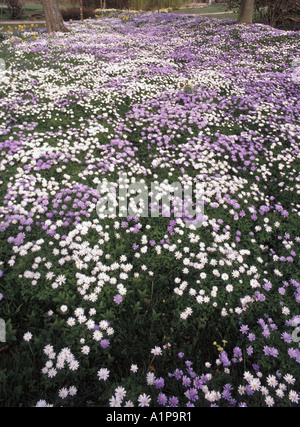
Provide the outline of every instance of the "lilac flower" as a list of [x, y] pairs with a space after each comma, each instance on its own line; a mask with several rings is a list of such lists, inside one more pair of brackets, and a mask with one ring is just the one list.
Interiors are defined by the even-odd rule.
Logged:
[[247, 334], [249, 330], [249, 329], [248, 325], [242, 325], [240, 329], [240, 330], [242, 333], [243, 334]]
[[182, 371], [178, 369], [177, 369], [174, 371], [174, 375], [177, 380], [179, 380], [183, 375], [183, 371]]
[[279, 353], [278, 354], [278, 350], [272, 347], [266, 346], [265, 346], [263, 350], [264, 354], [267, 356], [271, 356], [277, 358]]
[[250, 345], [247, 349], [247, 353], [249, 356], [253, 355], [254, 351], [253, 347], [251, 346]]
[[191, 379], [188, 377], [187, 376], [183, 376], [182, 381], [183, 386], [185, 387], [189, 387], [191, 383]]
[[239, 358], [241, 358], [243, 353], [242, 354], [242, 350], [238, 347], [235, 347], [233, 350], [234, 357]]
[[165, 383], [163, 378], [161, 377], [155, 380], [155, 385], [157, 389], [159, 389], [163, 388]]
[[193, 382], [194, 387], [197, 389], [201, 389], [203, 385], [203, 383], [199, 377], [196, 377]]
[[119, 294], [117, 294], [114, 298], [114, 302], [117, 304], [121, 304], [123, 300], [122, 296]]
[[188, 399], [193, 402], [197, 401], [198, 399], [198, 393], [197, 389], [193, 388], [192, 388], [188, 390], [187, 391], [185, 394]]
[[169, 407], [177, 407], [179, 403], [179, 401], [177, 397], [173, 396], [171, 398], [170, 396], [168, 403], [169, 403]]
[[110, 342], [106, 339], [102, 340], [101, 339], [100, 345], [103, 349], [108, 348], [110, 344]]
[[229, 361], [227, 353], [224, 351], [222, 351], [219, 356], [220, 360], [224, 367], [229, 367], [231, 364], [231, 362]]
[[168, 400], [167, 396], [165, 394], [161, 393], [158, 396], [157, 402], [161, 405], [164, 406], [167, 404]]
[[251, 341], [251, 342], [256, 340], [256, 338], [255, 334], [251, 333], [247, 335], [249, 336], [248, 337], [249, 341]]

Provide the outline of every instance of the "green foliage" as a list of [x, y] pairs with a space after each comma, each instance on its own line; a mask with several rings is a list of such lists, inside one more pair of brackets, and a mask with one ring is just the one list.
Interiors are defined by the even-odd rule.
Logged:
[[[300, 15], [300, 4], [298, 0], [285, 0], [284, 2], [281, 0], [255, 0], [255, 20], [276, 27], [281, 26], [286, 23], [288, 18], [295, 15], [299, 17]], [[234, 9], [239, 10], [241, 4], [241, 0], [227, 0], [227, 3], [231, 11]]]

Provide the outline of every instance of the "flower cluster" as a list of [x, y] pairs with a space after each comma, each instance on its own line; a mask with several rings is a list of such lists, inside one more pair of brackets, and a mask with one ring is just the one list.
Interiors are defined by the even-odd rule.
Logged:
[[[298, 260], [299, 252], [299, 149], [299, 84], [295, 83], [293, 63], [300, 54], [299, 32], [277, 30], [264, 25], [242, 26], [232, 21], [172, 14], [132, 14], [124, 16], [114, 13], [100, 19], [68, 23], [70, 33], [48, 35], [44, 29], [29, 28], [24, 39], [7, 37], [0, 44], [0, 57], [5, 58], [6, 69], [1, 73], [0, 105], [0, 318], [6, 321], [7, 344], [18, 344], [19, 359], [1, 370], [0, 402], [41, 406], [78, 404], [122, 406], [279, 406], [299, 404], [300, 347], [298, 335], [300, 291]], [[11, 381], [19, 395], [11, 396], [4, 385]], [[36, 394], [35, 400], [25, 389], [25, 376]], [[4, 350], [0, 352], [4, 365], [8, 364]], [[201, 194], [201, 213], [197, 209]]]

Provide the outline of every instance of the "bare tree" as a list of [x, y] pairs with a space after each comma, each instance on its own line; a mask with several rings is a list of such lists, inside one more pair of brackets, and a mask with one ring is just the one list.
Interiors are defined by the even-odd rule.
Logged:
[[7, 7], [10, 13], [10, 16], [12, 20], [14, 20], [19, 19], [22, 14], [24, 8], [25, 0], [6, 0]]
[[239, 15], [238, 22], [242, 24], [252, 24], [253, 22], [253, 17], [255, 0], [242, 0], [241, 3], [240, 11]]
[[83, 0], [80, 0], [80, 18], [82, 22], [83, 20]]
[[41, 2], [43, 6], [44, 11], [46, 20], [47, 29], [49, 33], [56, 32], [67, 32], [69, 31], [65, 26], [64, 22], [59, 9], [58, 0], [41, 0]]

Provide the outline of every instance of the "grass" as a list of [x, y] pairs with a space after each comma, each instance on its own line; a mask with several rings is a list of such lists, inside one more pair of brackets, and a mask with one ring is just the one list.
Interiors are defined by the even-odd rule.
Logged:
[[[183, 8], [179, 10], [174, 11], [175, 13], [184, 14], [200, 14], [204, 16], [208, 16], [206, 14], [225, 12], [229, 10], [225, 4], [216, 4], [208, 6], [195, 8]], [[36, 18], [33, 16], [37, 14], [42, 15], [44, 14], [42, 4], [37, 4], [29, 3], [25, 5], [24, 10], [19, 20], [23, 20], [23, 21], [35, 19], [38, 21], [45, 18], [41, 17]], [[8, 10], [5, 6], [2, 10], [2, 15], [0, 15], [0, 21], [11, 21], [10, 15]], [[229, 14], [224, 14], [217, 17], [220, 19], [228, 18], [231, 19], [235, 19], [238, 15], [235, 13]], [[69, 8], [74, 7], [72, 4], [62, 6], [65, 8]]]
[[[21, 21], [31, 20], [35, 20], [39, 21], [44, 19], [44, 17], [36, 17], [33, 15], [44, 15], [44, 13], [43, 8], [41, 4], [26, 3], [24, 9], [23, 13], [19, 19]], [[11, 21], [10, 13], [9, 12], [7, 8], [8, 7], [3, 7], [2, 10], [2, 15], [0, 11], [0, 21]], [[74, 7], [73, 5], [69, 4], [67, 5], [63, 5], [64, 8], [69, 8]], [[18, 20], [15, 21], [18, 22]]]
[[213, 18], [222, 20], [225, 19], [231, 19], [236, 20], [238, 18], [238, 14], [236, 13], [229, 13], [227, 14], [223, 13], [225, 14], [215, 15], [215, 16], [208, 14], [209, 15], [204, 14], [203, 17]]
[[228, 8], [227, 5], [221, 4], [215, 4], [213, 5], [209, 5], [204, 7], [188, 8], [188, 7], [180, 9], [175, 11], [175, 13], [184, 14], [200, 14], [205, 16], [206, 13], [209, 14], [219, 13], [223, 12], [226, 16], [225, 12], [228, 12]]
[[[26, 234], [26, 242], [36, 242], [41, 236], [44, 242], [39, 250], [31, 249], [24, 257], [6, 241], [19, 232], [13, 219], [7, 229], [1, 232], [0, 269], [5, 269], [0, 291], [3, 295], [0, 316], [6, 319], [7, 347], [0, 347], [0, 407], [34, 406], [41, 397], [57, 406], [106, 406], [116, 387], [122, 385], [128, 390], [126, 398], [136, 400], [141, 392], [153, 393], [153, 404], [158, 400], [154, 390], [146, 387], [145, 377], [150, 368], [155, 368], [157, 378], [180, 366], [177, 355], [183, 349], [187, 357], [192, 356], [195, 372], [213, 372], [209, 389], [223, 390], [223, 386], [230, 382], [236, 389], [243, 381], [243, 371], [251, 370], [255, 361], [261, 367], [263, 385], [268, 375], [280, 370], [282, 377], [288, 372], [299, 378], [299, 368], [287, 357], [287, 347], [279, 335], [288, 328], [284, 322], [289, 318], [281, 314], [281, 300], [293, 313], [299, 312], [294, 300], [294, 289], [286, 285], [285, 293], [279, 295], [277, 288], [285, 278], [299, 280], [299, 265], [280, 261], [281, 279], [274, 276], [274, 268], [280, 263], [271, 257], [273, 251], [286, 257], [287, 244], [296, 249], [299, 222], [295, 208], [291, 209], [287, 220], [276, 211], [263, 215], [261, 213], [254, 224], [249, 215], [233, 221], [229, 206], [224, 203], [217, 208], [210, 204], [205, 209], [211, 222], [196, 232], [200, 240], [193, 240], [187, 230], [183, 234], [168, 232], [169, 218], [141, 219], [142, 231], [150, 243], [150, 238], [157, 242], [166, 234], [171, 245], [174, 243], [188, 261], [190, 252], [192, 261], [187, 273], [182, 270], [186, 264], [175, 259], [172, 247], [162, 245], [162, 255], [159, 256], [149, 242], [146, 255], [141, 248], [137, 258], [132, 246], [144, 240], [128, 228], [119, 228], [117, 237], [114, 220], [104, 219], [101, 223], [105, 232], [90, 226], [87, 235], [82, 232], [83, 241], [89, 246], [80, 245], [81, 233], [74, 239], [74, 244], [67, 244], [65, 254], [60, 242], [41, 231], [40, 222], [46, 220], [46, 212], [36, 214], [38, 220]], [[24, 112], [16, 113], [17, 127], [6, 125], [16, 140], [29, 142], [32, 129], [26, 125], [35, 122], [34, 135], [43, 141], [42, 148], [70, 149], [85, 140], [89, 151], [80, 150], [67, 162], [62, 176], [53, 157], [50, 169], [35, 170], [29, 152], [26, 159], [22, 152], [13, 157], [5, 173], [3, 173], [0, 206], [4, 204], [4, 196], [11, 195], [13, 204], [19, 203], [23, 194], [32, 191], [32, 201], [24, 198], [28, 211], [34, 201], [36, 209], [34, 190], [47, 183], [49, 210], [56, 222], [54, 197], [62, 199], [51, 180], [57, 181], [63, 190], [67, 184], [82, 183], [93, 188], [98, 169], [91, 169], [92, 175], [83, 176], [82, 171], [91, 164], [91, 158], [100, 156], [109, 135], [112, 138], [109, 148], [115, 150], [114, 138], [119, 137], [120, 128], [135, 149], [136, 160], [150, 171], [154, 159], [162, 159], [161, 148], [155, 143], [141, 142], [142, 132], [153, 132], [147, 127], [157, 121], [159, 131], [168, 136], [168, 129], [157, 115], [164, 110], [167, 99], [159, 95], [161, 88], [170, 87], [169, 76], [158, 82], [154, 92], [147, 90], [156, 76], [147, 78], [140, 74], [146, 92], [139, 101], [139, 94], [120, 95], [118, 88], [112, 88], [111, 97], [103, 91], [99, 97], [93, 86], [102, 66], [103, 74], [111, 81], [107, 64], [89, 50], [89, 36], [98, 47], [105, 35], [119, 39], [119, 32], [133, 25], [129, 22], [123, 22], [113, 31], [104, 25], [110, 26], [110, 19], [96, 24], [88, 21], [81, 40], [85, 40], [80, 52], [70, 34], [70, 57], [67, 57], [58, 35], [56, 39], [40, 34], [40, 47], [48, 53], [46, 62], [40, 52], [23, 52], [21, 59], [15, 55], [12, 43], [2, 46], [1, 58], [15, 69], [14, 80], [23, 84], [10, 93], [7, 85], [3, 90], [8, 102], [24, 103]], [[296, 189], [296, 157], [291, 165], [295, 169], [280, 171], [292, 143], [286, 136], [290, 129], [277, 138], [276, 128], [271, 130], [270, 112], [263, 113], [259, 123], [266, 124], [258, 131], [257, 122], [251, 119], [253, 109], [248, 100], [254, 96], [250, 84], [241, 87], [247, 92], [239, 97], [236, 95], [233, 80], [238, 86], [243, 81], [244, 60], [256, 58], [254, 70], [258, 79], [269, 65], [281, 70], [283, 58], [281, 52], [294, 53], [284, 36], [268, 35], [267, 30], [259, 27], [260, 39], [251, 45], [241, 42], [243, 31], [215, 20], [205, 20], [201, 28], [183, 23], [183, 28], [190, 31], [188, 39], [193, 50], [204, 56], [200, 66], [215, 55], [215, 49], [213, 45], [209, 52], [210, 40], [219, 31], [223, 38], [225, 33], [228, 46], [223, 46], [224, 51], [216, 54], [225, 66], [220, 80], [229, 86], [216, 87], [210, 101], [204, 84], [196, 90], [187, 83], [170, 97], [173, 103], [168, 111], [168, 123], [178, 124], [179, 130], [170, 151], [173, 161], [181, 158], [191, 134], [180, 127], [185, 122], [196, 136], [199, 131], [197, 124], [180, 118], [185, 106], [183, 100], [196, 102], [203, 111], [208, 103], [212, 111], [212, 122], [203, 128], [205, 138], [210, 141], [212, 160], [220, 162], [218, 167], [223, 172], [223, 164], [231, 174], [247, 181], [241, 189], [233, 191], [241, 206], [235, 210], [253, 205], [258, 211], [263, 200], [269, 201], [269, 193], [278, 202], [289, 207], [293, 201], [293, 192], [274, 181], [283, 182]], [[112, 282], [105, 285], [97, 304], [82, 298], [76, 276], [80, 270], [86, 271], [87, 281], [126, 253], [127, 260], [135, 268], [128, 278], [123, 277], [128, 293], [120, 306], [112, 303], [115, 292]], [[96, 323], [103, 319], [110, 321], [115, 331], [110, 348], [102, 351], [83, 323], [72, 329], [66, 323], [76, 308], [83, 307], [91, 318], [90, 309], [96, 307]], [[252, 135], [255, 142], [258, 135], [268, 149], [270, 138], [283, 143], [267, 151], [274, 161], [270, 167], [270, 181], [263, 172], [267, 159], [257, 144], [257, 154], [252, 159], [259, 179], [254, 187], [254, 179], [247, 156], [252, 153], [242, 153], [241, 160], [234, 158], [234, 151], [228, 143], [233, 135]], [[43, 349], [50, 342], [57, 353], [68, 345], [80, 363], [80, 369], [75, 372], [60, 370], [56, 378], [48, 378], [43, 371], [46, 360]], [[249, 266], [255, 267], [260, 281], [272, 277], [273, 291], [269, 290], [265, 300], [251, 305], [240, 314], [233, 311], [245, 294], [255, 295], [249, 284]], [[178, 278], [186, 279], [195, 289], [211, 293], [213, 283], [218, 289], [217, 306], [193, 302], [187, 292], [181, 298], [173, 291]], [[70, 103], [64, 108], [63, 104], [53, 107], [48, 100], [43, 81], [49, 75], [48, 88], [58, 90], [56, 98], [64, 99], [66, 85], [79, 92], [81, 84], [92, 92], [81, 100], [74, 102], [73, 92], [68, 95]], [[214, 342], [223, 343], [229, 355], [238, 344], [244, 351], [242, 362], [236, 362], [230, 368], [230, 377], [223, 367], [215, 362], [221, 350]], [[296, 96], [299, 92], [290, 84], [290, 90], [294, 89], [295, 96], [289, 96], [289, 103], [280, 103], [282, 111], [273, 114], [274, 125], [280, 124], [285, 111], [292, 111], [297, 122]], [[249, 342], [238, 332], [242, 324], [249, 324], [257, 339], [253, 344], [254, 358], [245, 353]], [[79, 387], [78, 397], [66, 401], [59, 400], [58, 389], [75, 384]], [[267, 313], [277, 329], [271, 328], [271, 337], [264, 337], [257, 320]], [[221, 273], [231, 274], [235, 293], [229, 293], [212, 268], [217, 265]], [[199, 255], [199, 263], [203, 255], [213, 262], [206, 265], [207, 281], [203, 278], [200, 284], [198, 268], [192, 267]], [[50, 279], [46, 278], [50, 268], [56, 276], [66, 275], [67, 285], [53, 290]], [[155, 360], [149, 357], [151, 346], [171, 343], [171, 349]], [[31, 188], [15, 187], [22, 164], [34, 169], [24, 169], [24, 179], [34, 178]], [[144, 177], [148, 187], [156, 171], [159, 182], [167, 178], [170, 168], [162, 166]], [[279, 346], [280, 358], [274, 361], [263, 356], [264, 344]], [[142, 101], [146, 107], [148, 120], [139, 126], [133, 114]], [[93, 115], [95, 111], [109, 111], [107, 119], [101, 118], [108, 131], [97, 134], [99, 120]], [[261, 64], [257, 51], [269, 48], [275, 41], [279, 47]], [[178, 73], [189, 68], [184, 52], [173, 60]], [[242, 252], [247, 249], [240, 261], [234, 253], [234, 265], [229, 258], [227, 242], [223, 245], [223, 236], [231, 246]], [[185, 388], [179, 389], [179, 381], [166, 385], [166, 393], [180, 395], [183, 400]], [[103, 366], [111, 371], [109, 381], [105, 386], [97, 378], [97, 372]], [[194, 178], [197, 163], [191, 162], [187, 153], [184, 175]], [[188, 303], [196, 311], [187, 323], [180, 320], [180, 314]], [[25, 110], [31, 91], [41, 105], [38, 113], [31, 109]], [[125, 56], [130, 42], [138, 42], [127, 34], [118, 46]], [[167, 16], [156, 16], [151, 32], [157, 34]], [[265, 403], [257, 394], [249, 397], [249, 405], [262, 406]], [[261, 106], [271, 93], [260, 93], [261, 86], [255, 87]], [[218, 234], [213, 228], [217, 218], [220, 224], [231, 224]], [[240, 280], [235, 280], [231, 270], [240, 263]], [[31, 285], [29, 278], [32, 272], [41, 273], [41, 278]], [[81, 353], [83, 342], [92, 348], [88, 358]], [[72, 210], [77, 193], [72, 192], [66, 210]], [[274, 89], [283, 87], [279, 79], [280, 72], [274, 74]], [[140, 367], [137, 376], [128, 370], [133, 362]], [[110, 270], [111, 279], [122, 279], [116, 268]], [[78, 257], [90, 265], [87, 268], [74, 265]], [[166, 42], [177, 49], [181, 44], [170, 37]], [[8, 156], [5, 150], [10, 149], [10, 141], [2, 148], [2, 157], [7, 160]], [[173, 180], [181, 179], [183, 172], [174, 168]], [[22, 338], [28, 330], [34, 335], [29, 343]], [[87, 66], [85, 53], [94, 58], [94, 65]], [[232, 315], [219, 315], [224, 303]], [[106, 175], [109, 181], [116, 180], [118, 170]], [[141, 17], [141, 22], [150, 26], [151, 17]], [[223, 153], [219, 159], [212, 147], [221, 148]], [[2, 26], [13, 31], [19, 28], [18, 25]], [[16, 39], [16, 53], [24, 47]], [[228, 122], [213, 121], [216, 117], [228, 118]], [[210, 405], [204, 396], [198, 405]], [[158, 54], [150, 44], [149, 56]], [[231, 14], [215, 15], [215, 18], [229, 18]], [[216, 74], [206, 81], [215, 85]], [[205, 361], [213, 362], [212, 369], [208, 371]], [[185, 21], [182, 17], [167, 17], [170, 20]], [[58, 257], [63, 255], [65, 264], [60, 266]], [[130, 168], [129, 160], [124, 159], [124, 168]], [[132, 90], [130, 80], [122, 86]], [[1, 143], [8, 142], [5, 134], [0, 137]], [[65, 228], [58, 226], [58, 233], [65, 234]], [[172, 27], [163, 28], [163, 38]], [[273, 229], [267, 232], [265, 218]], [[90, 256], [100, 254], [97, 263]], [[103, 259], [98, 250], [100, 245], [103, 247]], [[129, 70], [126, 77], [137, 77]], [[68, 310], [66, 314], [61, 309], [66, 304]], [[116, 46], [112, 38], [111, 53]], [[236, 237], [238, 231], [242, 237], [239, 242]], [[28, 70], [23, 83], [23, 70]], [[153, 276], [143, 271], [144, 265]], [[89, 80], [85, 80], [86, 73], [91, 73]], [[95, 211], [90, 220], [97, 219]], [[61, 135], [55, 135], [60, 126]], [[276, 157], [282, 151], [282, 160]], [[71, 24], [80, 28], [80, 23]], [[117, 156], [125, 151], [116, 151]]]

